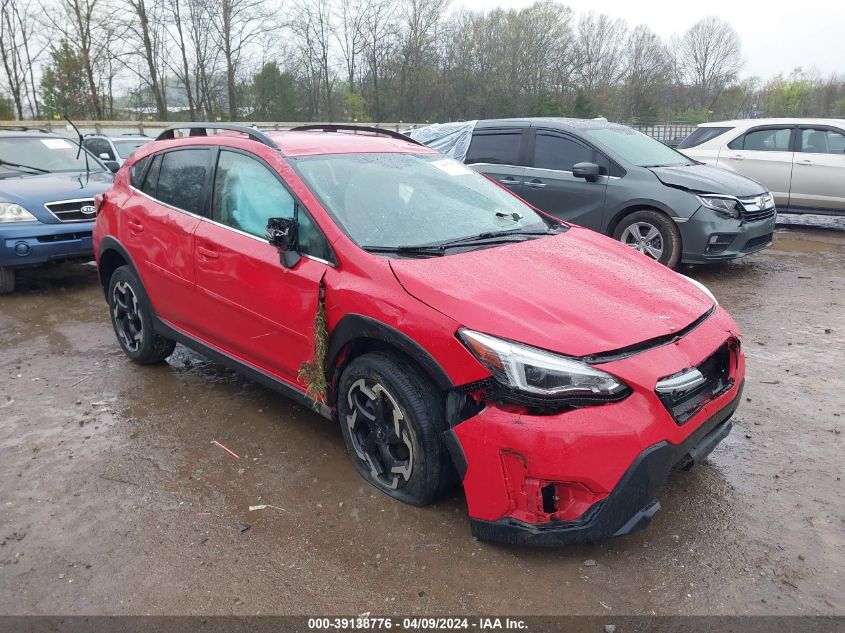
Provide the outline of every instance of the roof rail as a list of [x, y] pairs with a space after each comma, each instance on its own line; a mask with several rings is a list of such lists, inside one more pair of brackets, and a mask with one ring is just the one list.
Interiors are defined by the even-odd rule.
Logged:
[[33, 127], [24, 125], [0, 125], [0, 131], [35, 131], [45, 133], [52, 133], [52, 132], [44, 128]]
[[241, 125], [226, 123], [185, 123], [171, 126], [160, 133], [155, 140], [165, 140], [175, 138], [175, 130], [190, 130], [189, 136], [207, 136], [207, 130], [211, 129], [235, 132], [243, 134], [249, 138], [273, 149], [280, 150], [276, 143], [267, 135], [256, 129], [245, 125]]
[[314, 130], [328, 132], [346, 131], [361, 132], [386, 136], [425, 147], [424, 144], [401, 133], [386, 129], [377, 127], [340, 124], [313, 124], [294, 127], [289, 131], [309, 131]]

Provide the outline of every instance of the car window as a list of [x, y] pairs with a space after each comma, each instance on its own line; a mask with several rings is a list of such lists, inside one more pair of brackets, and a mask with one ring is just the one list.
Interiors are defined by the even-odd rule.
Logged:
[[0, 140], [0, 160], [18, 164], [27, 167], [13, 167], [9, 165], [0, 165], [0, 177], [5, 177], [12, 173], [16, 175], [37, 173], [41, 170], [51, 172], [76, 172], [85, 171], [89, 168], [93, 171], [102, 171], [103, 167], [92, 158], [90, 150], [82, 150], [77, 142], [57, 135], [31, 136], [25, 137], [5, 137]]
[[151, 157], [147, 156], [133, 164], [130, 169], [130, 185], [136, 188], [141, 188], [142, 180], [145, 174], [145, 171], [150, 162]]
[[359, 245], [391, 247], [425, 244], [475, 236], [483, 233], [516, 230], [546, 230], [548, 226], [541, 216], [512, 194], [466, 166], [438, 154], [361, 154], [325, 155], [299, 158], [292, 162], [295, 168], [341, 229]]
[[700, 145], [729, 131], [734, 128], [728, 127], [698, 127], [677, 145], [677, 149], [692, 148]]
[[510, 131], [482, 131], [474, 134], [464, 162], [468, 164], [477, 163], [484, 163], [514, 165], [519, 165], [519, 156], [522, 133], [520, 129]]
[[208, 173], [208, 163], [212, 152], [208, 149], [187, 149], [163, 153], [156, 193], [156, 198], [162, 202], [183, 210], [197, 214], [203, 214], [203, 191]]
[[763, 128], [751, 131], [729, 143], [728, 148], [736, 150], [759, 151], [790, 151], [791, 128]]
[[614, 125], [583, 129], [583, 133], [602, 147], [624, 160], [635, 165], [643, 167], [656, 167], [688, 164], [691, 160], [686, 156], [649, 136], [628, 127]]
[[830, 129], [820, 128], [801, 129], [801, 152], [806, 153], [831, 154], [845, 154], [845, 133], [838, 132]]
[[[114, 153], [108, 142], [103, 139], [86, 139], [82, 144], [98, 158], [105, 160], [114, 160]], [[100, 154], [106, 154], [108, 158], [103, 158]]]
[[565, 171], [571, 172], [574, 164], [582, 162], [592, 162], [594, 157], [593, 149], [572, 139], [553, 134], [538, 132], [536, 136], [534, 158], [534, 167], [538, 168]]
[[122, 139], [113, 141], [116, 150], [120, 157], [125, 159], [129, 157], [140, 147], [150, 142], [153, 139]]
[[216, 173], [212, 211], [212, 220], [263, 239], [268, 220], [273, 217], [292, 218], [296, 215], [298, 222], [299, 252], [326, 260], [332, 260], [327, 242], [309, 214], [301, 207], [297, 208], [295, 200], [288, 190], [268, 167], [258, 160], [241, 153], [221, 150]]
[[144, 180], [141, 190], [146, 194], [155, 198], [158, 179], [160, 171], [162, 159], [162, 154], [157, 154], [154, 157], [150, 168]]

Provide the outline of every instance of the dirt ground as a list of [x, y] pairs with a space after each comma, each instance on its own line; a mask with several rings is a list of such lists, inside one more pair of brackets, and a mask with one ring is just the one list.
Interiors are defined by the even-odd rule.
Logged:
[[[733, 433], [704, 464], [689, 473], [675, 472], [660, 499], [663, 507], [647, 530], [594, 546], [536, 550], [491, 545], [471, 539], [462, 491], [429, 508], [409, 508], [373, 491], [355, 474], [338, 429], [317, 415], [179, 346], [167, 366], [142, 368], [129, 363], [117, 346], [93, 266], [72, 265], [30, 274], [15, 294], [0, 298], [0, 614], [381, 614], [845, 614], [845, 498], [843, 494], [845, 401], [845, 229], [780, 228], [773, 248], [738, 262], [686, 271], [710, 286], [744, 329], [748, 366], [746, 390]], [[211, 441], [218, 441], [241, 456], [237, 461]]]

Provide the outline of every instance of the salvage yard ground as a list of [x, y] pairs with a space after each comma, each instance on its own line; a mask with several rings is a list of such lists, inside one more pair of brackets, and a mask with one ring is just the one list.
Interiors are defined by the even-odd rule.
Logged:
[[646, 531], [591, 547], [531, 551], [473, 541], [460, 490], [431, 508], [410, 508], [373, 491], [358, 476], [345, 452], [340, 430], [317, 415], [179, 346], [167, 367], [140, 367], [131, 363], [117, 346], [93, 266], [76, 265], [29, 273], [17, 293], [0, 299], [0, 608], [3, 614], [220, 614], [319, 613], [708, 614], [844, 614], [845, 524], [843, 437], [845, 415], [845, 229], [779, 228], [773, 248], [740, 261], [685, 271], [709, 286], [745, 331], [748, 379], [733, 433], [700, 468], [674, 473], [660, 500], [664, 508]]

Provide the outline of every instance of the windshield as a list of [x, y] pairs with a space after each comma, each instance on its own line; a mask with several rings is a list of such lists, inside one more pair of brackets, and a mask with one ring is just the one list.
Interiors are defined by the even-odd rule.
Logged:
[[152, 139], [125, 139], [121, 140], [113, 140], [114, 146], [120, 158], [125, 159], [131, 156], [133, 152], [142, 146], [150, 142]]
[[[13, 137], [11, 138], [0, 138], [0, 175], [53, 172], [77, 172], [86, 170], [86, 152], [82, 149], [77, 160], [78, 143], [59, 137]], [[92, 171], [103, 171], [102, 167], [98, 161], [89, 155], [88, 160]]]
[[481, 234], [532, 229], [547, 230], [548, 224], [528, 206], [498, 186], [462, 164], [441, 155], [385, 154], [345, 154], [302, 158], [293, 161], [296, 169], [342, 229], [360, 246], [396, 247], [427, 244], [473, 237]]
[[632, 164], [643, 167], [651, 167], [686, 164], [691, 163], [689, 158], [647, 135], [626, 127], [606, 127], [583, 130], [587, 135], [594, 139]]

